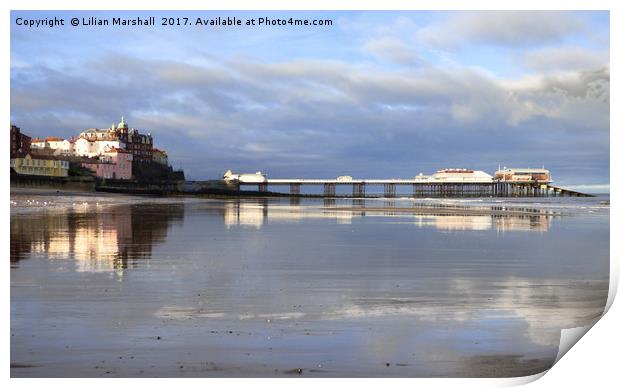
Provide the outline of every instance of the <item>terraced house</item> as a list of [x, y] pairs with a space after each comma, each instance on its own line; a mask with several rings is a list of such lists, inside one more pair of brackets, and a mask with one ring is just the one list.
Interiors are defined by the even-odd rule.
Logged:
[[17, 174], [57, 177], [64, 177], [68, 176], [69, 166], [69, 162], [54, 156], [46, 155], [32, 155], [29, 153], [23, 156], [17, 156], [11, 159], [11, 167]]

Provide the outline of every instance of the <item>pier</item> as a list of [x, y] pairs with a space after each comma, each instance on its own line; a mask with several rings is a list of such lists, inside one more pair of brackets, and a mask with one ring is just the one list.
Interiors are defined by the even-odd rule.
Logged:
[[[367, 190], [368, 186], [383, 187], [383, 196], [388, 198], [397, 196], [396, 187], [409, 187], [408, 193], [402, 195], [417, 197], [561, 197], [568, 196], [573, 197], [591, 197], [592, 195], [535, 181], [508, 182], [497, 180], [478, 182], [427, 182], [416, 179], [351, 179], [346, 181], [335, 179], [265, 179], [261, 182], [253, 182], [239, 181], [235, 182], [239, 187], [246, 186], [257, 186], [260, 193], [267, 193], [270, 187], [289, 187], [289, 195], [294, 196], [302, 196], [302, 186], [323, 186], [323, 197], [329, 198], [344, 197], [361, 198], [368, 197]], [[336, 195], [337, 186], [345, 186], [350, 188], [351, 195]]]

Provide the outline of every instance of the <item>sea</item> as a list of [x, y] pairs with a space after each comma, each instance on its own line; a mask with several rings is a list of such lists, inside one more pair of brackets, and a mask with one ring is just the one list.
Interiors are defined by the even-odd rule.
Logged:
[[605, 309], [608, 294], [610, 263], [609, 195], [586, 198], [382, 198], [362, 199], [145, 197], [94, 193], [75, 193], [23, 189], [10, 192], [10, 292], [11, 377], [508, 377], [533, 375], [551, 368], [556, 359], [563, 330], [595, 324]]

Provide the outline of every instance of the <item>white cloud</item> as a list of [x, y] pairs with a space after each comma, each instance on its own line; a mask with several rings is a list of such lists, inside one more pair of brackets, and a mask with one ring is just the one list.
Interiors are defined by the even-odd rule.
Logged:
[[550, 47], [529, 52], [522, 54], [515, 58], [519, 62], [529, 69], [537, 71], [582, 70], [590, 70], [602, 68], [609, 65], [609, 53], [589, 50], [579, 47]]
[[416, 63], [417, 58], [413, 49], [405, 44], [402, 40], [394, 37], [383, 37], [379, 38], [374, 38], [369, 40], [364, 44], [363, 49], [381, 59], [385, 59], [392, 62], [405, 65], [411, 65]]
[[478, 11], [474, 12], [458, 12], [443, 22], [420, 29], [418, 36], [424, 42], [433, 46], [446, 47], [452, 47], [468, 43], [481, 43], [511, 47], [560, 42], [569, 35], [580, 32], [585, 28], [581, 21], [568, 11]]

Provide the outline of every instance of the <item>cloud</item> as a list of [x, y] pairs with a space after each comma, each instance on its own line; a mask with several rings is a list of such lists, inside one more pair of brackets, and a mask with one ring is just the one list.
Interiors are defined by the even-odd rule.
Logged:
[[[531, 164], [545, 164], [556, 155], [562, 155], [563, 164], [554, 169], [555, 176], [570, 177], [594, 166], [604, 174], [609, 130], [609, 69], [553, 72], [511, 79], [501, 79], [486, 71], [460, 66], [441, 67], [427, 64], [387, 69], [375, 63], [322, 59], [299, 59], [267, 62], [245, 58], [229, 58], [202, 64], [186, 63], [178, 59], [148, 59], [118, 54], [112, 62], [104, 55], [62, 72], [42, 65], [11, 68], [11, 118], [31, 135], [75, 135], [83, 128], [108, 126], [124, 114], [131, 126], [154, 133], [157, 147], [168, 149], [172, 161], [183, 165], [190, 177], [203, 178], [219, 176], [228, 168], [246, 171], [264, 170], [273, 175], [337, 176], [344, 170], [356, 176], [410, 176], [415, 164], [415, 173], [455, 164], [487, 169], [501, 160], [526, 161]], [[386, 57], [399, 45], [397, 40], [375, 38], [366, 47]], [[602, 180], [593, 175], [596, 184]]]
[[551, 47], [528, 52], [518, 56], [517, 61], [521, 63], [527, 68], [532, 70], [545, 72], [563, 70], [590, 70], [603, 68], [609, 65], [609, 53], [590, 50], [580, 47]]
[[375, 38], [368, 40], [364, 45], [362, 49], [381, 59], [385, 59], [399, 64], [408, 65], [416, 64], [417, 58], [412, 48], [406, 45], [402, 40], [392, 37], [382, 37], [380, 38]]
[[609, 106], [610, 92], [610, 80], [609, 67], [590, 71], [564, 72], [547, 75], [531, 76], [522, 79], [502, 82], [503, 87], [511, 91], [516, 106], [522, 109], [513, 109], [513, 117], [518, 121], [524, 120], [536, 115], [556, 120], [566, 125], [570, 125], [583, 131], [599, 131], [608, 132], [610, 116]]
[[561, 42], [568, 36], [584, 31], [584, 23], [570, 11], [477, 11], [475, 12], [460, 12], [454, 14], [442, 23], [434, 24], [420, 30], [418, 35], [421, 40], [430, 45], [447, 48], [467, 44], [474, 44], [478, 43], [510, 47], [517, 47]]
[[[344, 297], [346, 303], [323, 315], [322, 319], [348, 319], [365, 317], [414, 316], [423, 321], [441, 322], [446, 321], [470, 322], [480, 325], [481, 312], [492, 312], [498, 316], [509, 316], [523, 321], [526, 325], [526, 332], [531, 342], [548, 346], [558, 346], [562, 329], [589, 325], [602, 314], [607, 293], [607, 285], [603, 282], [598, 282], [586, 291], [587, 296], [566, 292], [558, 292], [563, 287], [575, 286], [569, 282], [558, 285], [538, 280], [508, 277], [495, 281], [461, 278], [451, 279], [443, 288], [450, 297], [443, 304], [429, 303], [423, 298], [391, 298], [380, 297], [376, 298], [366, 297], [360, 298]], [[492, 298], [480, 298], [490, 289], [494, 290]], [[552, 313], [554, 320], [545, 319]], [[575, 302], [580, 298], [580, 303]]]

